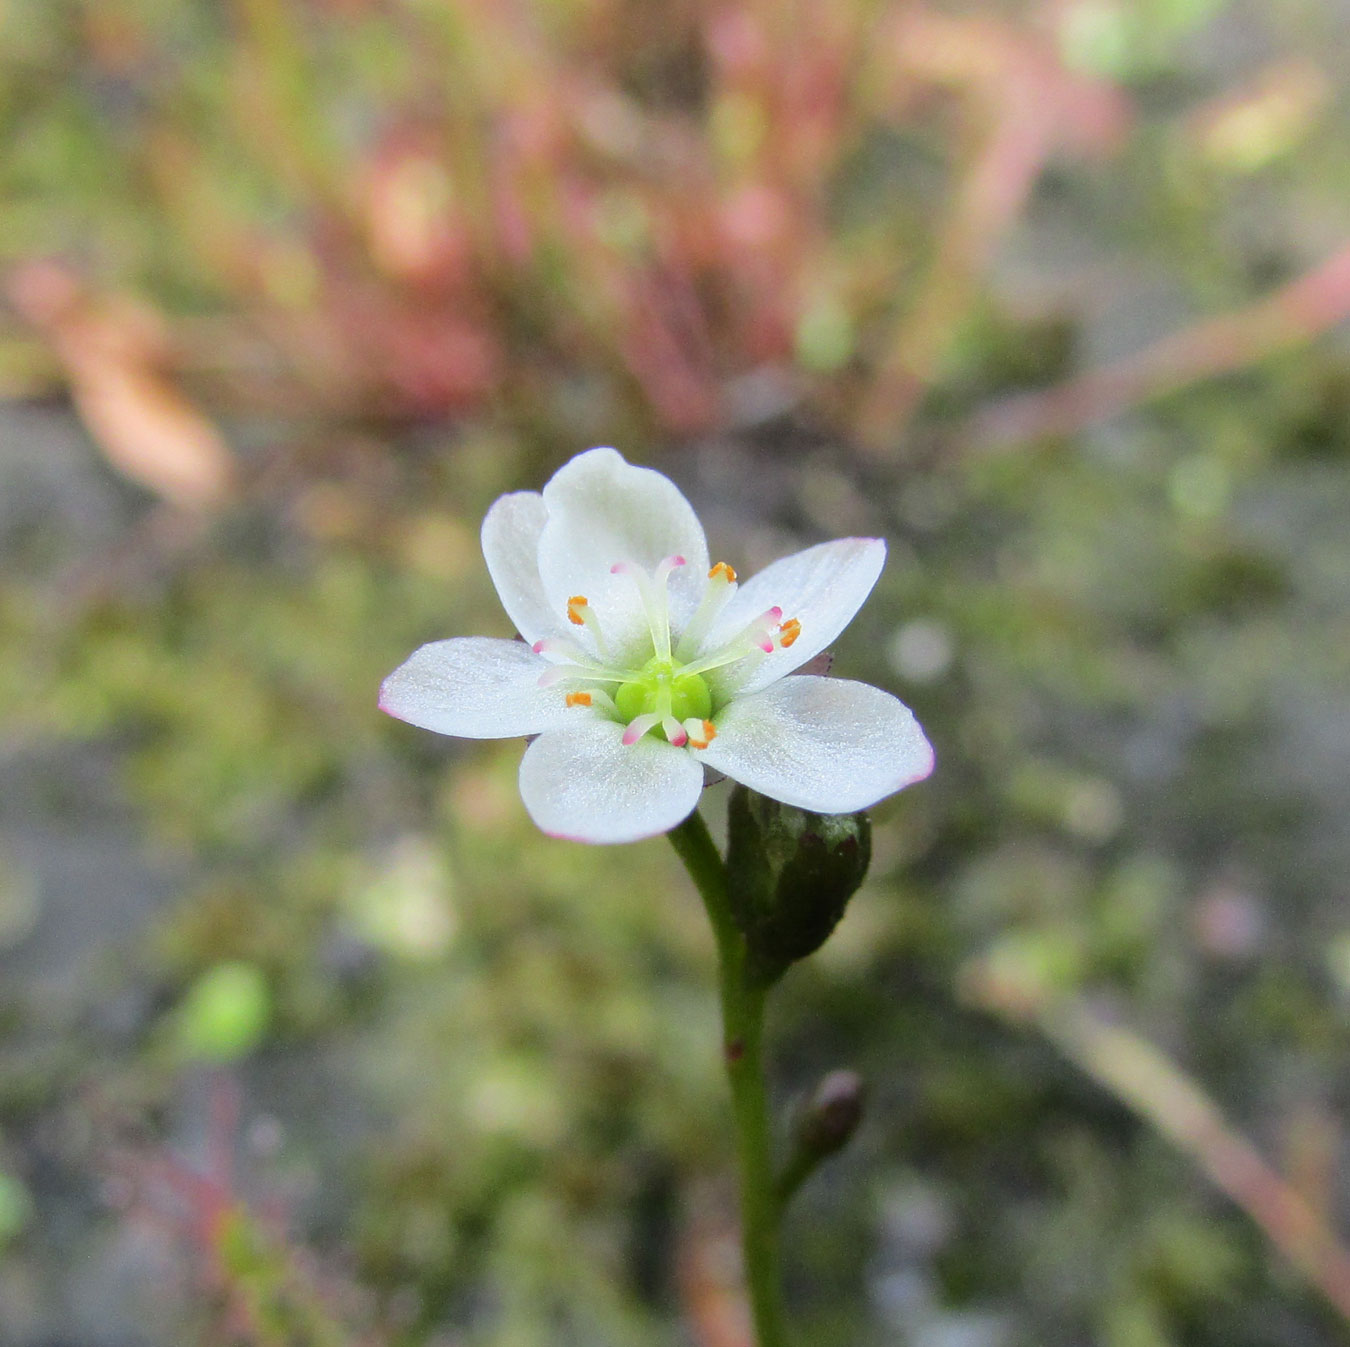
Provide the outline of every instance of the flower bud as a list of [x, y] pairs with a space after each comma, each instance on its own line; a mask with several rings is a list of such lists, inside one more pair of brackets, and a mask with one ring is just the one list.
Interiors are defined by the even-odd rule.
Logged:
[[850, 1140], [862, 1120], [864, 1104], [864, 1082], [856, 1072], [849, 1070], [836, 1070], [827, 1074], [819, 1083], [797, 1116], [795, 1124], [795, 1140], [804, 1151], [816, 1158], [824, 1158], [840, 1151]]
[[870, 824], [865, 814], [819, 815], [767, 798], [737, 785], [730, 798], [727, 864], [728, 894], [734, 919], [745, 938], [753, 969], [768, 982], [778, 978], [790, 963], [807, 957], [823, 944], [840, 920], [848, 902], [865, 877], [871, 854]]
[[826, 1159], [842, 1150], [857, 1130], [863, 1116], [865, 1088], [861, 1076], [850, 1070], [834, 1070], [823, 1077], [809, 1097], [797, 1108], [793, 1121], [790, 1148], [784, 1165], [778, 1176], [776, 1190], [780, 1208], [785, 1207], [802, 1184]]

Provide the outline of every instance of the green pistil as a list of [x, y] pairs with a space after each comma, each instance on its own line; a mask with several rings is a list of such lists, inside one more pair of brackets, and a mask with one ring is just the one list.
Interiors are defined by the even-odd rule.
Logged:
[[674, 660], [654, 657], [642, 669], [638, 678], [622, 683], [613, 695], [620, 721], [628, 723], [647, 713], [671, 717], [680, 722], [690, 718], [707, 719], [712, 715], [712, 696], [707, 682], [697, 673], [684, 673]]

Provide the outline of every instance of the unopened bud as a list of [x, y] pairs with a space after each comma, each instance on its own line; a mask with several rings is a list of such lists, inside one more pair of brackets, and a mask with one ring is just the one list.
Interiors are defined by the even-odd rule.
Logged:
[[728, 893], [734, 919], [744, 936], [753, 965], [763, 978], [772, 981], [791, 963], [809, 956], [823, 944], [843, 916], [847, 903], [864, 879], [871, 856], [870, 824], [865, 813], [837, 815], [816, 814], [761, 796], [738, 784], [730, 797], [727, 863]]
[[801, 1148], [816, 1158], [823, 1158], [842, 1150], [859, 1126], [864, 1113], [865, 1087], [862, 1078], [852, 1070], [837, 1070], [829, 1073], [821, 1080], [798, 1116], [796, 1123], [796, 1138]]
[[795, 1115], [789, 1152], [776, 1184], [776, 1195], [781, 1208], [785, 1207], [802, 1184], [824, 1160], [843, 1149], [856, 1131], [863, 1117], [865, 1088], [861, 1076], [850, 1070], [835, 1070], [826, 1075]]

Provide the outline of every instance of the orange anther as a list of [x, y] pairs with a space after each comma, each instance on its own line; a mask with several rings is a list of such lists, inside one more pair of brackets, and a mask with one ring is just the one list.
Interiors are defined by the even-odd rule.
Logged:
[[582, 706], [591, 706], [593, 701], [591, 693], [584, 691], [574, 691], [566, 694], [565, 703], [567, 707]]
[[733, 584], [736, 580], [736, 573], [732, 567], [724, 562], [718, 562], [713, 566], [709, 572], [709, 579], [714, 579], [720, 576], [728, 582]]
[[689, 742], [694, 749], [705, 749], [716, 736], [716, 729], [711, 721], [703, 720], [701, 726], [702, 734], [701, 738], [690, 737]]
[[567, 609], [567, 614], [570, 621], [576, 625], [584, 625], [585, 620], [579, 611], [589, 605], [586, 596], [573, 596], [568, 600]]
[[794, 644], [801, 632], [801, 625], [799, 620], [793, 618], [781, 624], [779, 631], [779, 643], [782, 648], [787, 648]]

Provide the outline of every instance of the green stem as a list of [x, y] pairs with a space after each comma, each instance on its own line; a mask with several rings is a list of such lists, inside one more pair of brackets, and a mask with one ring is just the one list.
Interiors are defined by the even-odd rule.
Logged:
[[745, 942], [731, 915], [724, 864], [702, 817], [696, 812], [668, 835], [699, 891], [712, 924], [718, 955], [724, 1060], [730, 1085], [741, 1183], [742, 1244], [746, 1284], [758, 1347], [786, 1347], [778, 1268], [778, 1224], [781, 1208], [777, 1197], [772, 1157], [772, 1137], [763, 1062], [763, 1025], [766, 988], [749, 970]]
[[778, 1178], [775, 1187], [775, 1196], [780, 1212], [785, 1210], [801, 1186], [819, 1167], [825, 1157], [818, 1154], [814, 1154], [801, 1147], [795, 1147]]

